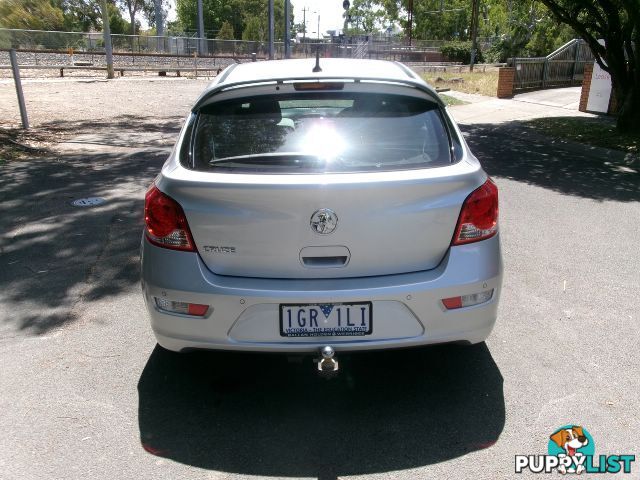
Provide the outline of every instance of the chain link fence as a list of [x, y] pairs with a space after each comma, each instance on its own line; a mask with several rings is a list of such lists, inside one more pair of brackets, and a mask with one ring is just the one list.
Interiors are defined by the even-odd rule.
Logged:
[[[214, 75], [230, 64], [268, 59], [268, 42], [253, 41], [220, 40], [190, 36], [158, 36], [111, 34], [114, 69], [121, 75], [143, 75], [147, 72], [164, 71], [190, 75]], [[0, 78], [10, 75], [8, 49], [16, 48], [19, 66], [26, 68], [27, 76], [60, 75], [81, 71], [83, 75], [105, 75], [102, 71], [107, 68], [103, 32], [69, 32], [9, 29], [0, 29]], [[345, 58], [361, 58], [400, 61], [412, 66], [427, 68], [452, 65], [442, 54], [440, 50], [445, 41], [437, 40], [414, 40], [410, 47], [403, 38], [387, 35], [359, 35], [353, 36], [333, 37], [331, 41], [318, 42], [310, 38], [303, 42], [295, 41], [291, 42], [291, 58], [313, 58], [319, 48], [322, 57]], [[284, 42], [275, 42], [275, 59], [285, 58]], [[479, 45], [490, 46], [492, 39], [479, 39]]]
[[[231, 58], [237, 61], [249, 61], [254, 55], [258, 59], [268, 58], [268, 42], [222, 40], [184, 36], [156, 36], [111, 34], [111, 41], [115, 55], [185, 57], [201, 57]], [[291, 47], [291, 55], [295, 58], [305, 58], [315, 55], [316, 49], [320, 48], [323, 56], [346, 58], [368, 58], [407, 61], [437, 62], [442, 60], [439, 48], [443, 42], [439, 41], [418, 41], [409, 47], [396, 37], [360, 36], [356, 37], [334, 38], [333, 42], [292, 42]], [[0, 29], [0, 50], [14, 48], [20, 52], [42, 52], [104, 55], [104, 40], [102, 32], [66, 32], [10, 29]], [[275, 58], [284, 58], [284, 42], [275, 42]]]

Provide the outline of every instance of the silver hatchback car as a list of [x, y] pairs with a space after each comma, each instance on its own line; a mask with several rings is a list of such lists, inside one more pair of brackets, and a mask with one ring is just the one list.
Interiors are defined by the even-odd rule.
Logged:
[[447, 342], [476, 343], [486, 340], [495, 323], [503, 270], [498, 229], [498, 191], [466, 144], [461, 133], [436, 93], [411, 70], [399, 63], [366, 60], [310, 59], [261, 62], [229, 66], [200, 96], [188, 117], [173, 152], [146, 194], [141, 260], [143, 293], [158, 343], [169, 350], [212, 349], [288, 352], [333, 352], [417, 346]]

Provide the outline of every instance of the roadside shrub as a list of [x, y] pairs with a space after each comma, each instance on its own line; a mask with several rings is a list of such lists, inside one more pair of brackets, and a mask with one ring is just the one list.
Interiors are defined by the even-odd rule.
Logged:
[[513, 43], [506, 38], [502, 38], [497, 42], [492, 45], [490, 49], [487, 50], [486, 54], [486, 58], [488, 62], [493, 63], [503, 63], [507, 62], [507, 59], [515, 55], [518, 51], [519, 46], [514, 47]]
[[531, 37], [531, 31], [525, 25], [517, 25], [509, 35], [502, 35], [500, 39], [492, 45], [492, 47], [486, 52], [488, 60], [493, 63], [505, 63], [510, 57], [529, 56], [526, 46]]
[[[452, 41], [444, 44], [441, 48], [441, 52], [449, 61], [456, 62], [461, 62], [464, 64], [469, 64], [471, 59], [471, 53], [472, 41]], [[484, 63], [484, 56], [479, 46], [476, 53], [475, 63]]]

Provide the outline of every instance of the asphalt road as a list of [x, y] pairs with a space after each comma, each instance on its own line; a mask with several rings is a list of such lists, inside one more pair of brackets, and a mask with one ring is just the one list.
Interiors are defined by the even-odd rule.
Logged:
[[[46, 159], [0, 165], [0, 366], [0, 475], [3, 479], [244, 478], [248, 476], [332, 478], [536, 478], [545, 476], [513, 474], [515, 454], [545, 454], [550, 433], [564, 424], [584, 425], [594, 438], [596, 454], [640, 453], [638, 314], [640, 310], [640, 183], [639, 166], [625, 163], [621, 156], [533, 136], [514, 123], [465, 125], [468, 143], [500, 186], [501, 228], [506, 270], [498, 323], [488, 342], [472, 347], [444, 347], [342, 357], [342, 375], [330, 382], [315, 377], [310, 362], [295, 363], [279, 356], [216, 354], [174, 355], [155, 346], [140, 295], [138, 257], [144, 191], [163, 162], [180, 122], [136, 123], [137, 138], [125, 119], [100, 135], [84, 133]], [[69, 202], [87, 196], [104, 197], [105, 205], [78, 209]], [[631, 478], [640, 478], [640, 465], [634, 463]]]

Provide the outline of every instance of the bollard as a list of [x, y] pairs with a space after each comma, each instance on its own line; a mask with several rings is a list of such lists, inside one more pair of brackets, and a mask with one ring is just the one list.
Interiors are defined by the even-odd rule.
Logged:
[[12, 68], [15, 86], [18, 100], [22, 123], [24, 129], [28, 129], [29, 127], [28, 119], [27, 114], [21, 83], [18, 63], [15, 49], [10, 49], [10, 60]]
[[251, 60], [252, 62], [256, 62], [257, 60], [257, 55], [254, 51], [254, 53], [251, 53]]
[[197, 51], [194, 51], [194, 69], [195, 77], [196, 79], [198, 75], [197, 62]]

